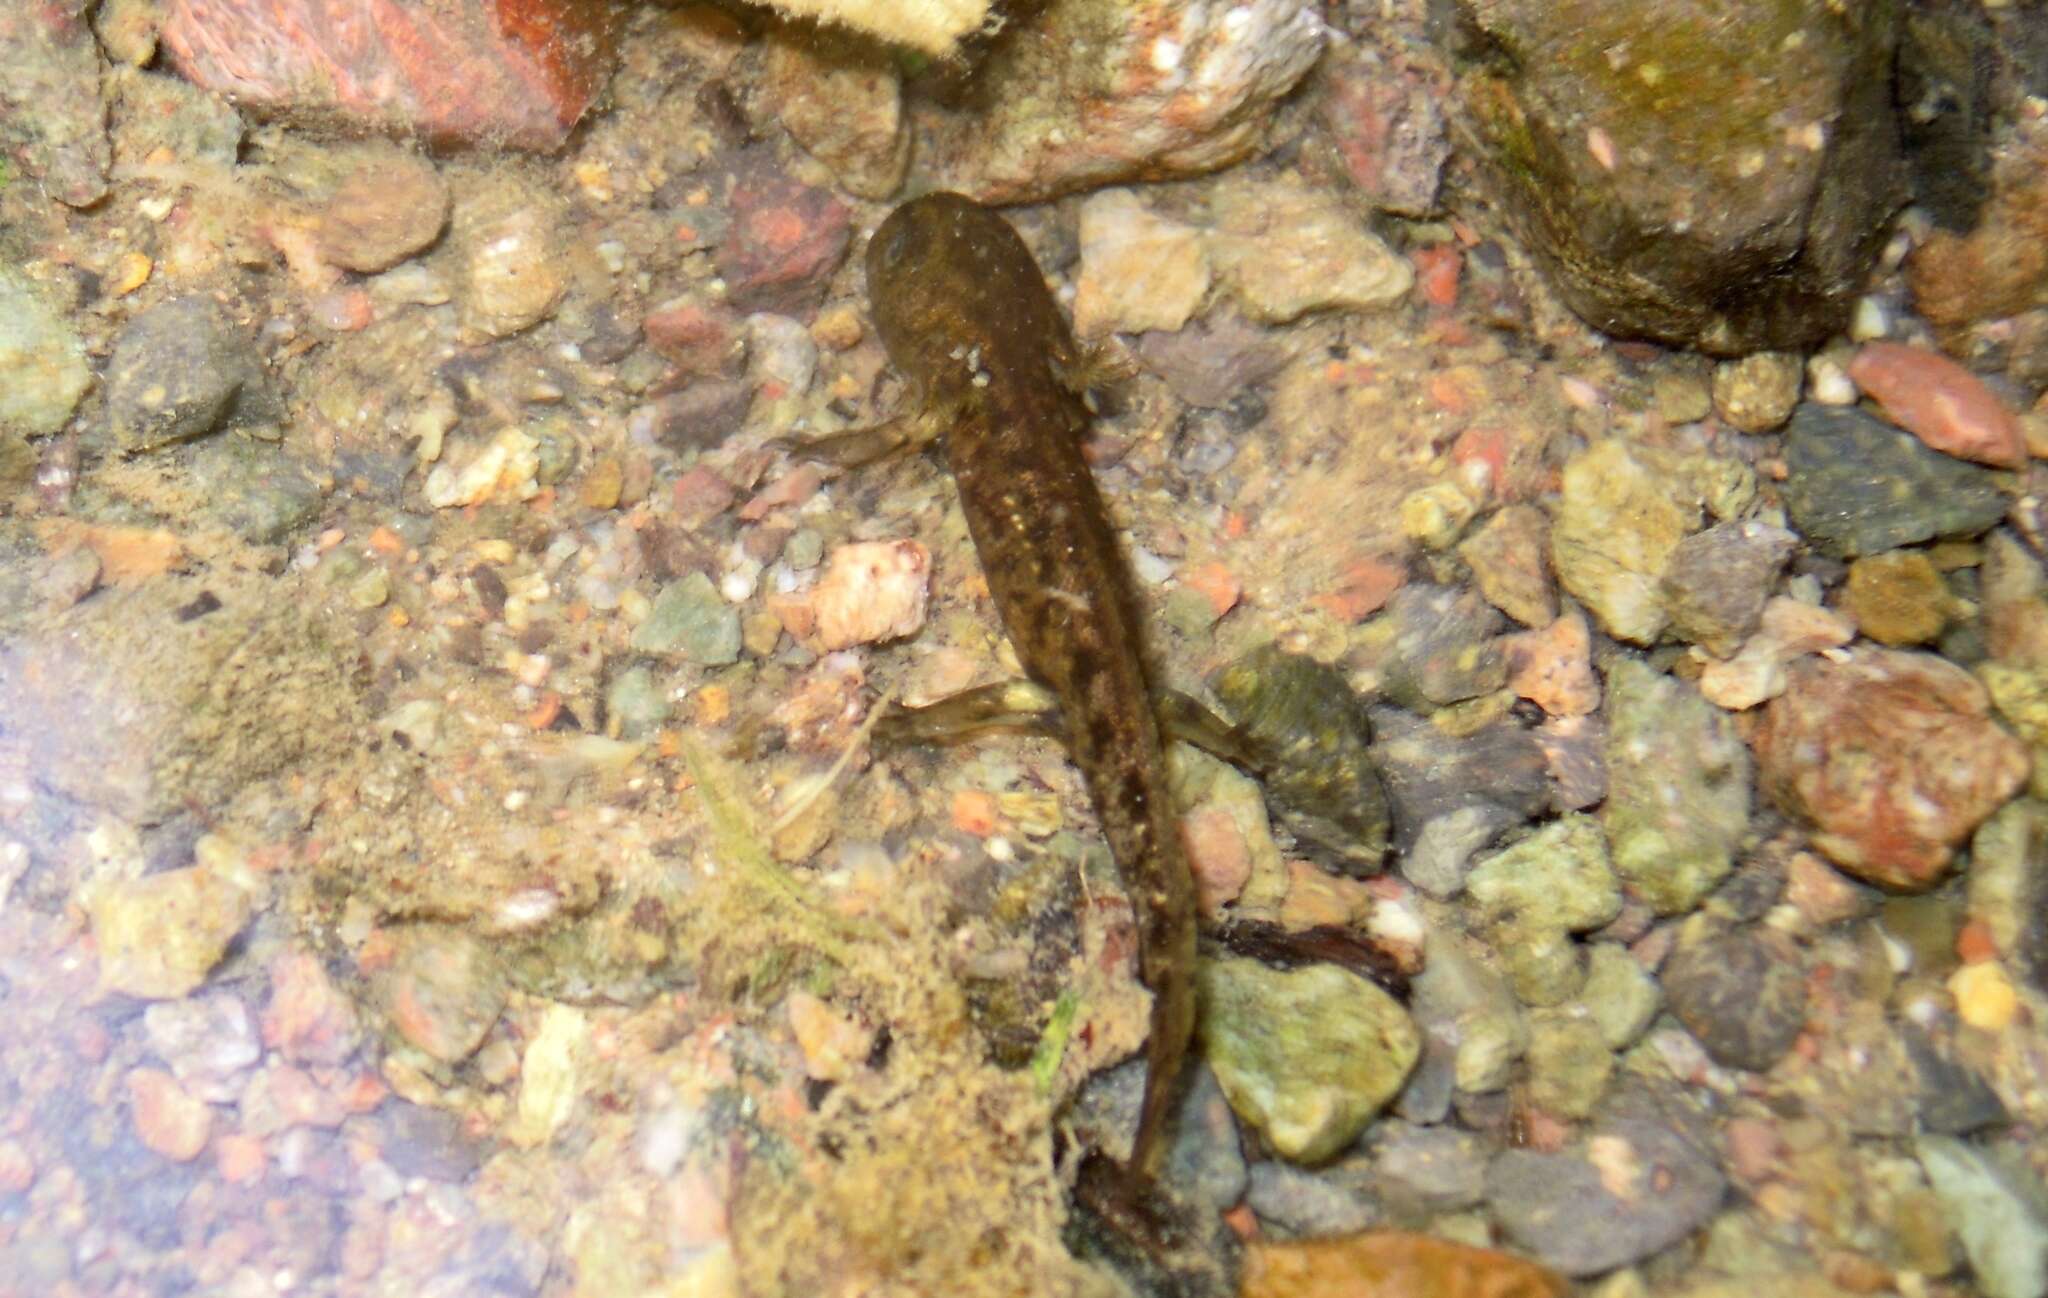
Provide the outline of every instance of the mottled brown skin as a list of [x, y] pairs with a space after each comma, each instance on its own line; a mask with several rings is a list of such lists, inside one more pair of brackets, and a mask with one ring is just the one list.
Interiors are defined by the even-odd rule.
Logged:
[[1068, 742], [1138, 915], [1141, 976], [1154, 995], [1143, 1102], [1130, 1167], [1146, 1177], [1156, 1172], [1176, 1082], [1192, 1029], [1196, 922], [1194, 893], [1168, 785], [1160, 729], [1143, 660], [1141, 624], [1123, 558], [1080, 444], [1088, 414], [1072, 383], [1083, 357], [1028, 248], [1001, 216], [959, 195], [938, 192], [903, 204], [880, 225], [868, 246], [866, 270], [873, 317], [895, 366], [920, 389], [925, 414], [946, 436], [947, 456], [997, 610], [1027, 673], [1053, 692], [1068, 723]]

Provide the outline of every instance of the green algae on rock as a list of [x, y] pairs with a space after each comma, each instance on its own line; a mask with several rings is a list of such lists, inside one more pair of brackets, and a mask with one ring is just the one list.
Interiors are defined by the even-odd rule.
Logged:
[[1997, 472], [1941, 454], [1909, 435], [1859, 410], [1806, 403], [1796, 411], [1785, 434], [1783, 455], [1788, 473], [1782, 491], [1789, 519], [1803, 537], [1826, 555], [1845, 559], [1886, 551], [1932, 539], [1976, 536], [1992, 528], [2004, 516], [2009, 502]]
[[1360, 976], [1327, 964], [1281, 972], [1251, 959], [1204, 960], [1198, 975], [1202, 1012], [1197, 1026], [1205, 1052], [1234, 1111], [1257, 1128], [1283, 1157], [1308, 1164], [1329, 1158], [1348, 1145], [1398, 1092], [1420, 1054], [1420, 1036], [1406, 1011], [1388, 994]]
[[1693, 686], [1635, 661], [1619, 661], [1609, 672], [1608, 798], [1602, 816], [1618, 873], [1632, 884], [1660, 914], [1678, 914], [1692, 909], [1729, 871], [1750, 817], [1750, 756], [1728, 716], [1708, 703]]

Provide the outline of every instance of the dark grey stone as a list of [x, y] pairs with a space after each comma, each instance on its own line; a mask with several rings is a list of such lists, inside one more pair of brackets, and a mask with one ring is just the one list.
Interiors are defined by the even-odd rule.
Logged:
[[1807, 403], [1795, 411], [1783, 443], [1788, 476], [1781, 489], [1792, 525], [1812, 544], [1832, 557], [1851, 558], [1935, 539], [1976, 536], [1997, 524], [2010, 504], [1997, 472], [1936, 452], [1909, 435], [1857, 409]]
[[[1586, 1140], [1554, 1153], [1510, 1149], [1495, 1157], [1486, 1174], [1486, 1196], [1496, 1222], [1514, 1246], [1573, 1278], [1596, 1275], [1646, 1259], [1676, 1243], [1711, 1219], [1722, 1201], [1726, 1183], [1710, 1155], [1670, 1127], [1631, 1117], [1602, 1123]], [[1614, 1142], [1621, 1142], [1632, 1156], [1625, 1161], [1612, 1157]], [[1588, 1153], [1597, 1139], [1605, 1149], [1598, 1164]], [[1629, 1179], [1626, 1187], [1610, 1184], [1618, 1170]]]

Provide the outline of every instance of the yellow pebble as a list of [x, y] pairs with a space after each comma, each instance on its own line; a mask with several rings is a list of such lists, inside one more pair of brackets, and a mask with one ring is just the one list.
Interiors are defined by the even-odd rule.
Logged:
[[1970, 1026], [1990, 1031], [2002, 1030], [2013, 1022], [2018, 1012], [2018, 999], [2014, 987], [2000, 964], [1993, 960], [1962, 966], [1949, 978], [1949, 988], [1956, 1001], [1958, 1015]]
[[131, 250], [121, 255], [116, 264], [116, 276], [110, 292], [115, 296], [124, 296], [138, 288], [148, 280], [153, 269], [152, 258], [139, 251]]

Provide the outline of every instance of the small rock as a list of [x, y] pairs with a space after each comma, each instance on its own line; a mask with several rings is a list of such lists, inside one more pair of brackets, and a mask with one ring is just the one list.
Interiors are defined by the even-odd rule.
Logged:
[[1316, 108], [1318, 121], [1327, 134], [1336, 171], [1358, 190], [1359, 199], [1372, 208], [1414, 218], [1435, 213], [1442, 169], [1452, 150], [1446, 124], [1449, 89], [1444, 72], [1433, 61], [1407, 58], [1392, 48], [1347, 50], [1341, 47], [1333, 49], [1320, 71], [1323, 89]]
[[2009, 504], [1994, 472], [1946, 456], [1859, 410], [1806, 403], [1794, 414], [1783, 443], [1787, 477], [1782, 488], [1787, 513], [1798, 532], [1824, 553], [1837, 558], [1852, 558], [1938, 538], [1977, 536], [1997, 524]]
[[314, 227], [321, 258], [335, 267], [366, 274], [384, 271], [433, 244], [447, 223], [450, 193], [431, 161], [417, 153], [391, 145], [363, 145], [345, 154], [346, 173], [332, 186], [319, 207]]
[[2003, 468], [2017, 468], [2028, 462], [2026, 443], [2017, 418], [1974, 374], [1940, 353], [1897, 343], [1871, 341], [1859, 349], [1848, 368], [1851, 379], [1884, 409], [1885, 415], [1933, 449], [1958, 458]]
[[1482, 1203], [1488, 1150], [1482, 1138], [1467, 1131], [1388, 1120], [1376, 1125], [1371, 1136], [1371, 1182], [1390, 1204], [1418, 1217], [1465, 1210]]
[[1402, 535], [1426, 551], [1443, 551], [1456, 542], [1478, 510], [1478, 504], [1456, 480], [1440, 480], [1410, 493], [1401, 500], [1397, 515]]
[[1747, 710], [1782, 694], [1789, 684], [1787, 665], [1803, 656], [1847, 645], [1855, 637], [1855, 624], [1832, 610], [1785, 597], [1772, 597], [1765, 606], [1758, 631], [1727, 661], [1709, 661], [1702, 667], [1698, 684], [1701, 694], [1716, 706], [1731, 711]]
[[1608, 691], [1607, 801], [1602, 816], [1617, 873], [1662, 915], [1689, 912], [1731, 870], [1736, 846], [1747, 829], [1750, 811], [1750, 758], [1730, 719], [1707, 702], [1693, 686], [1632, 660], [1621, 660], [1609, 670]]
[[668, 299], [650, 308], [642, 319], [641, 328], [649, 346], [674, 365], [680, 374], [694, 377], [737, 376], [746, 359], [746, 340], [736, 315], [722, 305], [704, 302], [691, 295]]
[[504, 1130], [506, 1140], [519, 1148], [534, 1148], [551, 1140], [573, 1113], [579, 1097], [579, 1075], [590, 1031], [587, 1013], [576, 1006], [555, 1002], [546, 1005], [520, 1059], [518, 1097], [514, 1114]]
[[911, 142], [897, 67], [883, 46], [849, 40], [827, 26], [808, 23], [773, 28], [763, 71], [763, 95], [793, 139], [808, 153], [826, 166], [849, 193], [871, 200], [887, 200], [901, 184], [910, 156]]
[[0, 433], [39, 437], [62, 429], [93, 379], [79, 338], [61, 313], [51, 307], [32, 283], [10, 270], [0, 272]]
[[714, 248], [714, 258], [733, 306], [751, 311], [764, 310], [805, 317], [823, 296], [831, 275], [843, 257], [850, 237], [850, 209], [829, 191], [804, 184], [782, 168], [771, 146], [744, 149], [729, 165], [726, 180], [731, 221], [730, 233]]
[[1682, 944], [1664, 966], [1661, 980], [1672, 1011], [1718, 1064], [1760, 1072], [1767, 1071], [1790, 1049], [1806, 1020], [1806, 978], [1796, 946], [1775, 931], [1743, 929]]
[[1549, 521], [1539, 508], [1524, 504], [1504, 506], [1458, 547], [1457, 553], [1472, 570], [1475, 582], [1488, 602], [1530, 629], [1549, 626], [1557, 617], [1557, 599], [1549, 562]]
[[1754, 737], [1761, 785], [1781, 807], [1815, 825], [1814, 845], [1849, 873], [1885, 887], [1915, 891], [1929, 888], [1941, 877], [1955, 846], [2023, 785], [2031, 768], [2027, 750], [1989, 719], [1985, 688], [1958, 667], [1931, 655], [1870, 649], [1843, 663], [1807, 659], [1791, 667], [1791, 687], [1768, 707]]
[[1940, 573], [1924, 552], [1892, 551], [1858, 558], [1850, 566], [1842, 603], [1845, 611], [1854, 619], [1860, 632], [1879, 643], [1894, 647], [1927, 644], [1937, 639], [1947, 624], [1951, 597]]
[[1574, 457], [1564, 470], [1560, 506], [1551, 530], [1552, 559], [1561, 585], [1588, 607], [1604, 630], [1617, 638], [1640, 644], [1653, 643], [1669, 621], [1657, 589], [1678, 545], [1699, 522], [1699, 496], [1673, 474], [1658, 472], [1619, 440], [1607, 440]]
[[1199, 1030], [1206, 1054], [1234, 1111], [1261, 1131], [1277, 1152], [1296, 1162], [1318, 1162], [1342, 1150], [1397, 1093], [1420, 1053], [1420, 1038], [1407, 1013], [1392, 997], [1359, 976], [1327, 964], [1281, 972], [1249, 959], [1203, 961], [1199, 977], [1202, 999]]
[[1948, 988], [1955, 1001], [1958, 1018], [1971, 1027], [1990, 1032], [2001, 1031], [2012, 1025], [2020, 1012], [2016, 988], [2002, 967], [1995, 960], [1960, 966], [1949, 978]]
[[101, 982], [106, 988], [146, 999], [163, 1000], [181, 998], [201, 986], [253, 913], [253, 900], [241, 886], [204, 867], [190, 867], [102, 885], [86, 900], [98, 949]]
[[1719, 1208], [1726, 1184], [1712, 1158], [1677, 1133], [1639, 1118], [1622, 1118], [1601, 1125], [1586, 1139], [1556, 1153], [1512, 1149], [1497, 1156], [1487, 1171], [1488, 1199], [1500, 1228], [1517, 1248], [1572, 1277], [1594, 1276], [1651, 1257], [1703, 1226]]
[[1592, 668], [1590, 631], [1583, 617], [1575, 611], [1552, 622], [1548, 628], [1511, 635], [1503, 639], [1509, 666], [1508, 687], [1521, 697], [1530, 700], [1552, 717], [1584, 716], [1598, 709], [1601, 697], [1599, 679]]
[[140, 1068], [129, 1073], [126, 1079], [136, 1134], [144, 1146], [173, 1162], [190, 1162], [205, 1148], [211, 1132], [212, 1110], [207, 1104], [188, 1095], [171, 1075], [158, 1069]]
[[468, 1179], [482, 1162], [482, 1153], [475, 1140], [466, 1133], [460, 1115], [398, 1099], [381, 1107], [374, 1117], [379, 1156], [399, 1175], [458, 1184]]
[[1216, 193], [1217, 231], [1210, 238], [1210, 253], [1220, 276], [1252, 319], [1271, 324], [1286, 323], [1312, 311], [1336, 308], [1367, 309], [1392, 305], [1406, 296], [1414, 282], [1412, 265], [1348, 214], [1334, 198], [1296, 182], [1263, 181], [1233, 184]]
[[339, 1094], [317, 1083], [307, 1071], [286, 1065], [275, 1063], [252, 1074], [237, 1101], [243, 1130], [263, 1138], [294, 1128], [334, 1129], [349, 1116]]
[[1211, 271], [1200, 231], [1154, 213], [1129, 189], [1110, 189], [1091, 195], [1082, 206], [1080, 221], [1080, 263], [1073, 309], [1075, 331], [1089, 339], [1114, 332], [1176, 331], [1182, 328], [1200, 305], [1209, 288]]
[[495, 497], [516, 500], [530, 499], [538, 493], [539, 442], [515, 427], [502, 429], [492, 440], [458, 467], [451, 460], [438, 463], [429, 473], [423, 486], [424, 499], [433, 508], [456, 508], [484, 502]]
[[396, 946], [392, 965], [379, 979], [380, 998], [396, 1031], [408, 1043], [436, 1060], [455, 1064], [475, 1051], [503, 1011], [507, 995], [501, 969], [489, 945], [466, 932], [437, 925], [421, 925], [402, 930], [391, 938]]
[[1383, 1213], [1372, 1197], [1355, 1187], [1284, 1162], [1268, 1161], [1251, 1165], [1244, 1202], [1265, 1222], [1295, 1236], [1322, 1237], [1364, 1230], [1380, 1222]]
[[1490, 922], [1514, 922], [1526, 928], [1582, 932], [1609, 924], [1621, 911], [1620, 891], [1609, 864], [1607, 844], [1598, 821], [1583, 815], [1567, 816], [1474, 866], [1466, 880], [1466, 891]]
[[672, 707], [666, 691], [657, 680], [652, 670], [644, 666], [634, 666], [622, 672], [612, 680], [606, 690], [607, 728], [613, 738], [632, 740], [644, 739], [659, 730], [671, 715]]
[[1804, 851], [1793, 854], [1788, 866], [1784, 900], [1797, 909], [1806, 923], [1816, 929], [1824, 928], [1864, 913], [1871, 907], [1871, 894], [1818, 856]]
[[1570, 1291], [1561, 1279], [1524, 1259], [1423, 1234], [1397, 1231], [1376, 1231], [1355, 1235], [1285, 1242], [1258, 1240], [1247, 1246], [1240, 1298], [1419, 1298], [1422, 1294], [1446, 1298], [1563, 1298]]
[[563, 255], [555, 223], [547, 213], [528, 206], [517, 206], [499, 213], [458, 213], [455, 241], [460, 249], [462, 287], [459, 305], [463, 325], [497, 339], [517, 334], [551, 316], [568, 286], [568, 258]]
[[678, 392], [666, 394], [636, 409], [628, 418], [628, 428], [634, 435], [680, 450], [717, 446], [742, 427], [750, 411], [755, 394], [752, 384], [738, 379], [695, 382]]
[[1784, 565], [1797, 544], [1797, 537], [1784, 529], [1753, 521], [1720, 523], [1681, 540], [1673, 550], [1658, 591], [1676, 637], [1696, 643], [1722, 658], [1734, 653], [1757, 628], [1766, 600]]
[[195, 295], [166, 300], [134, 317], [116, 340], [105, 378], [108, 427], [120, 449], [131, 454], [198, 438], [259, 409], [264, 381], [250, 338], [209, 298]]
[[1558, 717], [1546, 721], [1534, 731], [1534, 739], [1544, 756], [1546, 770], [1552, 782], [1552, 808], [1561, 811], [1585, 810], [1604, 800], [1607, 789], [1605, 758], [1607, 726], [1598, 714], [1580, 717]]
[[143, 1014], [151, 1049], [164, 1061], [181, 1084], [199, 1099], [220, 1102], [231, 1100], [237, 1092], [230, 1082], [261, 1059], [262, 1047], [247, 1008], [234, 994], [225, 992], [152, 1004]]
[[1538, 1011], [1532, 1015], [1530, 1042], [1526, 1057], [1529, 1069], [1528, 1099], [1545, 1113], [1580, 1121], [1593, 1115], [1616, 1065], [1599, 1024], [1584, 1010], [1565, 1007]]
[[1938, 1046], [1929, 1034], [1910, 1024], [1901, 1027], [1900, 1034], [1919, 1083], [1918, 1112], [1922, 1126], [1929, 1131], [1946, 1135], [1967, 1135], [1988, 1127], [2005, 1125], [2010, 1119], [2007, 1110], [1985, 1078]]
[[1987, 1298], [2039, 1298], [2048, 1292], [2048, 1215], [2041, 1206], [2047, 1196], [2037, 1176], [2017, 1160], [2001, 1159], [1952, 1136], [1922, 1135], [1915, 1150], [1952, 1228], [1960, 1238], [1976, 1279]]
[[817, 346], [802, 323], [789, 317], [760, 311], [747, 317], [745, 323], [749, 347], [753, 380], [764, 392], [786, 397], [800, 397], [809, 391], [815, 377], [818, 357]]
[[1139, 340], [1138, 357], [1142, 364], [1161, 378], [1176, 397], [1202, 409], [1223, 409], [1244, 398], [1248, 390], [1268, 380], [1286, 364], [1290, 356], [1268, 330], [1252, 325], [1232, 309], [1215, 309], [1176, 332], [1149, 331]]
[[1527, 1046], [1528, 1032], [1525, 1018], [1505, 979], [1489, 965], [1467, 953], [1460, 939], [1439, 932], [1430, 936], [1425, 967], [1412, 984], [1414, 1011], [1433, 1037], [1441, 1036], [1455, 1044], [1454, 1082], [1457, 1090], [1469, 1094], [1487, 1094], [1505, 1088]]
[[1518, 726], [1497, 724], [1457, 738], [1401, 709], [1377, 708], [1371, 713], [1374, 730], [1379, 738], [1374, 750], [1393, 811], [1394, 846], [1403, 853], [1410, 849], [1433, 819], [1474, 806], [1491, 805], [1508, 812], [1510, 824], [1521, 824], [1549, 807], [1552, 793], [1545, 756], [1532, 733]]
[[1471, 855], [1491, 844], [1516, 819], [1508, 810], [1488, 802], [1461, 807], [1437, 816], [1422, 825], [1411, 848], [1403, 854], [1398, 865], [1402, 876], [1422, 891], [1443, 900], [1455, 896], [1463, 887]]
[[682, 660], [708, 666], [721, 666], [737, 662], [742, 644], [738, 611], [727, 602], [704, 573], [693, 571], [679, 580], [668, 583], [654, 599], [647, 617], [635, 628], [630, 643], [635, 652], [679, 656]]
[[1583, 988], [1584, 970], [1581, 947], [1563, 930], [1552, 927], [1508, 922], [1493, 929], [1489, 937], [1509, 976], [1514, 992], [1522, 1004], [1532, 1007], [1555, 1007], [1578, 995]]
[[307, 952], [293, 952], [281, 955], [271, 963], [272, 997], [263, 1014], [263, 1043], [296, 1063], [327, 1068], [341, 1064], [354, 1052], [359, 1033], [354, 1003], [341, 992], [318, 959]]
[[913, 635], [925, 622], [931, 556], [923, 545], [913, 540], [854, 542], [834, 549], [823, 574], [809, 597], [816, 620], [817, 647], [831, 651]]
[[1415, 583], [1395, 592], [1384, 615], [1362, 637], [1364, 652], [1375, 653], [1382, 691], [1395, 703], [1420, 713], [1492, 692], [1506, 683], [1506, 661], [1496, 637], [1501, 625], [1500, 615], [1470, 590]]
[[1685, 370], [1668, 370], [1658, 374], [1652, 384], [1652, 395], [1658, 415], [1669, 425], [1684, 425], [1705, 419], [1713, 410], [1710, 386], [1695, 373]]
[[1581, 1001], [1597, 1026], [1608, 1049], [1618, 1051], [1628, 1048], [1645, 1032], [1662, 1007], [1663, 995], [1660, 985], [1625, 948], [1614, 942], [1595, 942], [1588, 948], [1587, 976], [1580, 992]]
[[1802, 356], [1785, 352], [1759, 352], [1717, 365], [1712, 378], [1713, 407], [1722, 419], [1741, 432], [1756, 434], [1769, 432], [1784, 424], [1799, 401], [1803, 376]]

